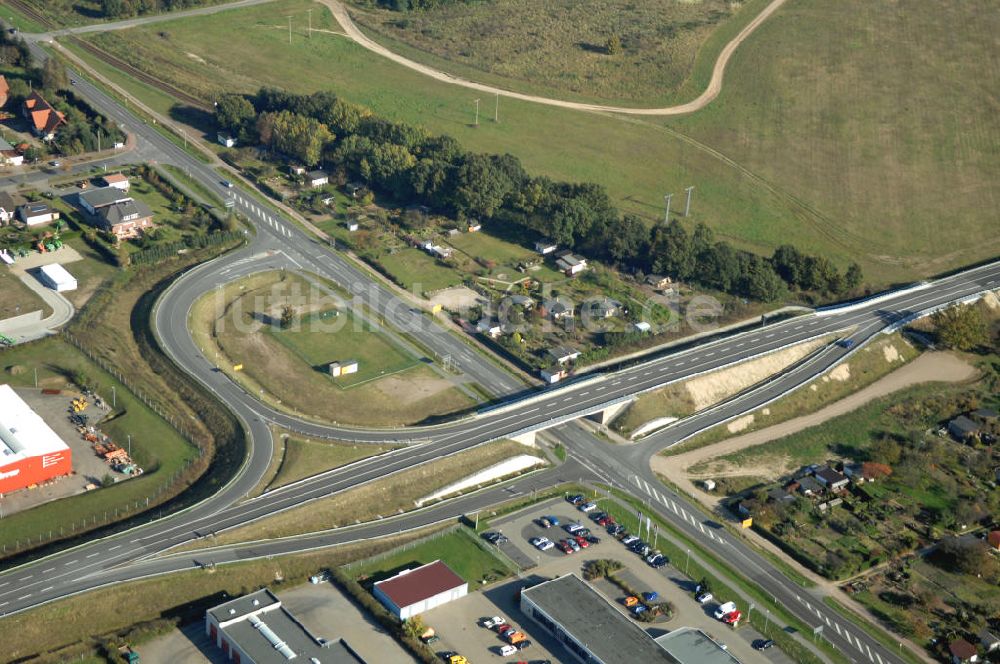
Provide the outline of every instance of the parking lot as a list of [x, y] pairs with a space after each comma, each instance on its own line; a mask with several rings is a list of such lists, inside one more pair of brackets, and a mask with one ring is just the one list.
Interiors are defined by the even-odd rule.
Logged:
[[[550, 578], [570, 573], [582, 576], [583, 563], [597, 559], [616, 559], [626, 566], [618, 574], [640, 592], [655, 591], [662, 600], [670, 601], [675, 608], [674, 616], [667, 622], [640, 623], [653, 638], [683, 626], [701, 629], [726, 647], [740, 661], [750, 663], [774, 662], [791, 664], [792, 660], [775, 648], [760, 652], [753, 649], [751, 643], [763, 637], [745, 622], [736, 630], [712, 617], [719, 602], [696, 603], [693, 596], [694, 583], [670, 563], [656, 570], [567, 501], [555, 499], [493, 522], [490, 529], [503, 533], [509, 541], [498, 546], [501, 550], [524, 567], [531, 566], [518, 578], [437, 608], [424, 615], [425, 622], [436, 629], [440, 639], [434, 646], [438, 652], [455, 651], [477, 662], [489, 651], [496, 661], [574, 661], [565, 649], [543, 629], [523, 616], [518, 609], [518, 591], [533, 579]], [[601, 541], [575, 553], [565, 554], [557, 547], [542, 552], [527, 542], [532, 537], [545, 537], [555, 542], [567, 537], [564, 524], [578, 522], [590, 529]], [[525, 633], [532, 644], [527, 650], [505, 658], [499, 657], [499, 648], [505, 643], [496, 632], [477, 625], [481, 617], [501, 615], [507, 622]], [[598, 580], [593, 586], [625, 614], [624, 593], [610, 581]], [[561, 524], [545, 529], [534, 521], [543, 516], [555, 516]]]

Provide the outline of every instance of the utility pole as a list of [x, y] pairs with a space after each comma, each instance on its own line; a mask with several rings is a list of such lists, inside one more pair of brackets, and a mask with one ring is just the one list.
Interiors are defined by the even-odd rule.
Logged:
[[292, 18], [290, 14], [286, 17], [288, 18], [289, 34], [289, 44], [293, 43], [292, 42]]
[[673, 193], [664, 196], [666, 205], [665, 208], [665, 223], [669, 223], [669, 216], [671, 200]]
[[690, 186], [685, 189], [687, 195], [684, 216], [685, 218], [689, 216], [689, 212], [690, 208], [692, 193], [695, 187], [694, 186]]
[[479, 119], [479, 113], [480, 99], [478, 98], [474, 100], [475, 102], [476, 107], [475, 116], [475, 126], [479, 125], [478, 117]]
[[127, 435], [128, 447], [128, 455], [131, 459], [131, 435], [129, 434]]
[[495, 123], [499, 122], [498, 118], [499, 96], [500, 96], [498, 91], [496, 94], [495, 113]]
[[308, 23], [308, 29], [307, 34], [309, 39], [311, 39], [311, 9], [309, 9], [308, 11], [307, 9]]
[[115, 386], [111, 386], [113, 398], [113, 408], [116, 408], [116, 390]]

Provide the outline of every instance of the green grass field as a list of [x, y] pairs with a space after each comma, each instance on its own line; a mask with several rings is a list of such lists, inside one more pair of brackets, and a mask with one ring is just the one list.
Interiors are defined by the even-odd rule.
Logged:
[[[157, 490], [190, 460], [197, 456], [197, 451], [172, 428], [137, 399], [121, 384], [90, 361], [72, 346], [57, 338], [50, 338], [42, 341], [6, 349], [0, 353], [0, 366], [3, 370], [2, 381], [15, 386], [30, 386], [34, 384], [34, 369], [38, 369], [38, 386], [43, 387], [63, 387], [74, 372], [81, 372], [96, 384], [99, 393], [110, 396], [111, 386], [115, 386], [118, 409], [123, 413], [101, 428], [115, 440], [120, 442], [132, 435], [132, 454], [137, 463], [147, 471], [144, 475], [106, 488], [51, 502], [29, 510], [4, 517], [0, 535], [0, 543], [5, 544], [9, 553], [16, 541], [24, 545], [26, 537], [36, 541], [43, 532], [47, 538], [50, 530], [57, 536], [61, 528], [68, 534], [74, 521], [78, 528], [84, 518], [104, 521], [108, 509], [113, 520], [115, 510], [132, 504], [131, 512], [137, 499], [145, 507], [145, 497], [156, 495]], [[24, 373], [12, 373], [9, 367], [24, 367]]]
[[510, 576], [515, 571], [499, 558], [488, 551], [476, 541], [470, 529], [460, 527], [420, 543], [406, 546], [399, 550], [373, 560], [350, 565], [349, 569], [351, 576], [357, 579], [364, 578], [374, 582], [393, 576], [401, 571], [441, 559], [457, 574], [475, 587], [481, 581], [487, 579], [494, 581]]
[[[696, 63], [714, 61], [719, 49], [713, 36], [733, 23], [742, 26], [760, 11], [768, 0], [756, 0], [738, 5], [718, 0], [695, 2], [653, 0], [637, 3], [626, 0], [556, 0], [540, 4], [531, 0], [495, 0], [486, 2], [452, 4], [432, 10], [406, 13], [352, 8], [353, 20], [372, 38], [411, 58], [472, 80], [487, 81], [502, 87], [563, 98], [604, 100], [623, 104], [661, 105], [698, 93], [691, 84]], [[617, 34], [622, 44], [622, 53], [610, 56], [605, 50], [607, 38]]]
[[409, 247], [392, 254], [384, 254], [377, 259], [385, 270], [395, 281], [408, 290], [417, 294], [436, 291], [461, 283], [461, 277], [456, 271], [439, 264], [435, 259], [419, 249]]
[[359, 372], [330, 380], [337, 386], [346, 388], [373, 380], [383, 375], [401, 372], [416, 365], [417, 359], [405, 353], [391, 343], [367, 322], [361, 320], [345, 309], [340, 309], [338, 315], [325, 317], [321, 314], [305, 318], [296, 325], [286, 330], [271, 328], [264, 329], [316, 370], [324, 372], [329, 363], [340, 360], [358, 360]]
[[[321, 296], [301, 276], [262, 273], [227, 285], [221, 293], [205, 296], [192, 306], [191, 325], [194, 338], [210, 357], [217, 358], [220, 367], [250, 391], [287, 410], [323, 420], [347, 424], [378, 425], [411, 424], [431, 416], [455, 412], [473, 404], [471, 399], [434, 371], [392, 344], [385, 336], [370, 329], [367, 323], [357, 332], [352, 323], [333, 333], [300, 321], [301, 331], [271, 329], [268, 319], [277, 318], [286, 302], [296, 304], [300, 317], [330, 310], [334, 300]], [[360, 373], [335, 380], [324, 370], [327, 363], [343, 359], [360, 359]], [[316, 325], [334, 327], [328, 319]], [[233, 366], [242, 364], [242, 370], [234, 371]], [[316, 308], [306, 312], [301, 306]]]
[[374, 445], [356, 445], [323, 440], [304, 440], [296, 438], [288, 438], [284, 443], [284, 454], [277, 472], [268, 486], [270, 490], [339, 466], [345, 465], [378, 453], [385, 452], [392, 448]]
[[43, 318], [50, 314], [51, 310], [39, 296], [31, 290], [15, 275], [7, 268], [0, 268], [0, 321], [41, 309]]

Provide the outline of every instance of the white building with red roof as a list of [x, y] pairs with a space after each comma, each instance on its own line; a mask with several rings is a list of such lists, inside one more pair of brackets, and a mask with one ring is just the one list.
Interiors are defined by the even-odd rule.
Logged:
[[386, 608], [400, 619], [404, 620], [465, 596], [468, 592], [468, 584], [443, 562], [437, 560], [417, 568], [401, 572], [395, 576], [378, 582], [373, 586], [373, 594]]

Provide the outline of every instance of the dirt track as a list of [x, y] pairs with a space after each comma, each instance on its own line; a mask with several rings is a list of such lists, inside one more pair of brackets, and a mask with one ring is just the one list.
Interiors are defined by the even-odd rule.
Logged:
[[693, 113], [703, 108], [716, 98], [721, 91], [725, 68], [732, 55], [741, 43], [758, 27], [784, 4], [787, 0], [774, 0], [737, 34], [721, 51], [714, 66], [709, 84], [700, 96], [689, 102], [675, 106], [656, 108], [642, 108], [611, 106], [568, 101], [510, 91], [461, 78], [414, 61], [393, 52], [364, 35], [353, 22], [340, 0], [318, 0], [329, 8], [349, 38], [368, 50], [413, 70], [442, 82], [461, 86], [487, 93], [542, 104], [577, 110], [604, 112], [650, 116], [672, 116]]
[[[718, 503], [719, 497], [706, 494], [694, 484], [694, 479], [687, 473], [687, 469], [699, 462], [763, 444], [820, 424], [830, 419], [854, 410], [876, 399], [916, 384], [931, 382], [959, 382], [971, 379], [977, 374], [976, 369], [953, 354], [944, 352], [928, 352], [865, 388], [819, 410], [769, 427], [675, 456], [655, 456], [651, 462], [652, 469], [662, 475], [707, 506], [714, 509]], [[751, 469], [744, 468], [743, 475], [752, 473]]]

